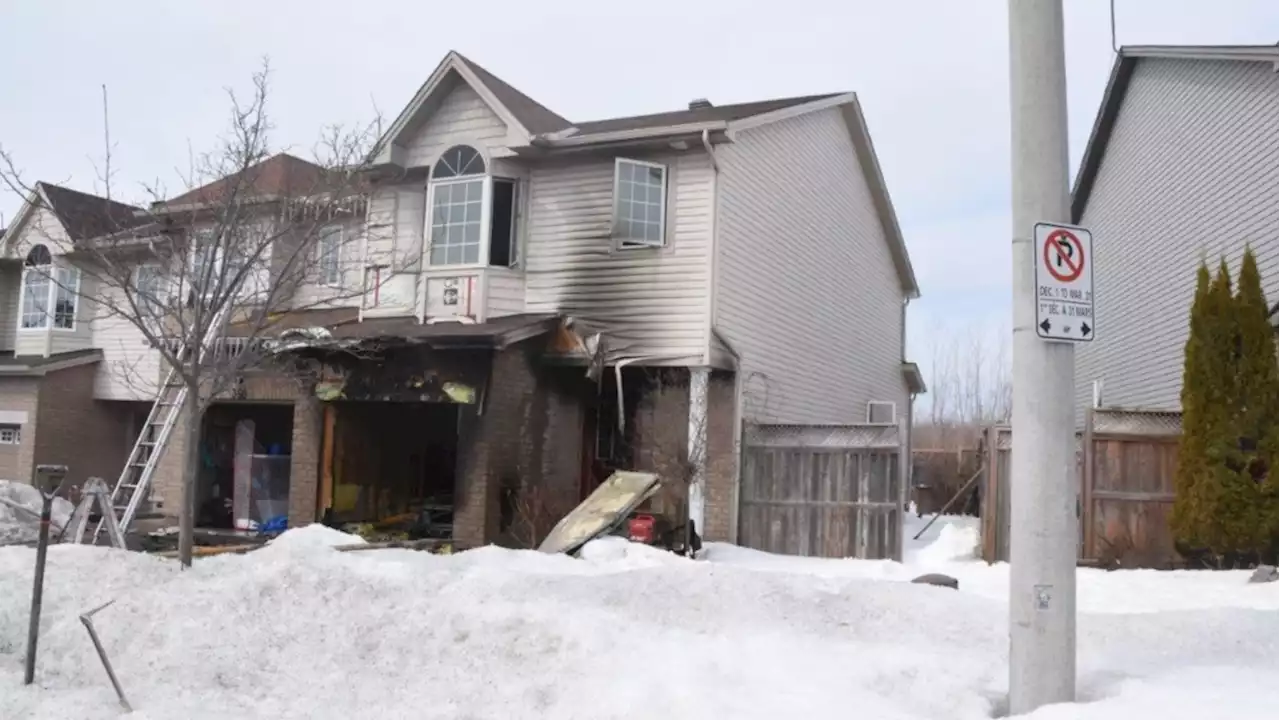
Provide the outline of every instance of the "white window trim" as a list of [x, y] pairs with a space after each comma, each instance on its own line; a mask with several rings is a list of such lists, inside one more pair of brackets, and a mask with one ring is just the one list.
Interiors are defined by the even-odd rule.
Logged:
[[[340, 224], [330, 224], [321, 227], [318, 234], [317, 253], [317, 261], [320, 272], [319, 285], [323, 287], [340, 287], [343, 282], [344, 271], [342, 260], [342, 252], [345, 242], [346, 228]], [[337, 246], [334, 250], [337, 255], [336, 264], [336, 278], [331, 279], [326, 275], [327, 271], [325, 263], [325, 239], [331, 230], [336, 230], [338, 235]]]
[[[487, 173], [483, 175], [473, 175], [429, 181], [423, 229], [423, 250], [424, 266], [430, 269], [469, 270], [488, 268], [489, 254], [489, 238], [491, 223], [491, 208], [493, 177]], [[437, 188], [458, 184], [469, 183], [482, 180], [482, 189], [479, 232], [480, 242], [478, 262], [474, 263], [444, 264], [435, 264], [431, 262], [432, 218]]]
[[[81, 304], [81, 299], [80, 295], [82, 279], [82, 274], [79, 269], [73, 266], [60, 267], [54, 265], [54, 280], [51, 284], [50, 303], [50, 327], [52, 331], [72, 333], [76, 332], [79, 322], [79, 311]], [[72, 311], [71, 315], [72, 319], [71, 326], [66, 328], [58, 327], [56, 323], [57, 308], [56, 303], [58, 292], [61, 286], [57, 281], [57, 274], [60, 270], [72, 273], [74, 280], [74, 288], [71, 292]]]
[[[491, 266], [501, 268], [516, 269], [521, 267], [523, 257], [522, 234], [524, 214], [523, 205], [526, 193], [524, 187], [524, 181], [519, 178], [501, 175], [491, 178], [490, 187], [493, 180], [511, 183], [513, 188], [512, 226], [510, 230], [511, 235], [508, 241], [510, 254], [508, 263], [504, 266]], [[485, 242], [485, 254], [486, 266], [491, 255], [490, 250], [490, 242]]]
[[[60, 266], [56, 262], [47, 266], [30, 267], [25, 265], [20, 280], [17, 331], [23, 333], [48, 332], [53, 331], [65, 333], [74, 333], [78, 327], [81, 300], [80, 293], [83, 274], [74, 266]], [[47, 282], [44, 321], [40, 326], [25, 327], [22, 320], [26, 314], [26, 280], [32, 270], [39, 270], [46, 278]], [[73, 273], [75, 283], [71, 295], [73, 306], [71, 327], [58, 327], [56, 323], [56, 305], [58, 292], [61, 286], [57, 277], [59, 271], [68, 271]]]
[[[21, 425], [17, 424], [7, 424], [0, 424], [0, 445], [8, 445], [17, 446], [21, 444]], [[11, 431], [12, 435], [12, 440], [4, 440], [4, 434]]]
[[892, 419], [886, 423], [874, 423], [877, 424], [886, 424], [891, 425], [897, 423], [897, 411], [896, 402], [890, 401], [872, 400], [867, 403], [866, 408], [866, 421], [869, 425], [873, 423], [872, 416], [872, 408], [876, 405], [885, 405], [889, 406], [892, 412]]
[[[670, 168], [667, 164], [622, 157], [616, 157], [614, 169], [610, 236], [614, 239], [615, 248], [621, 250], [661, 249], [667, 246], [667, 228]], [[660, 236], [657, 242], [624, 238], [618, 235], [620, 170], [623, 164], [630, 164], [662, 170], [662, 179], [659, 232]]]

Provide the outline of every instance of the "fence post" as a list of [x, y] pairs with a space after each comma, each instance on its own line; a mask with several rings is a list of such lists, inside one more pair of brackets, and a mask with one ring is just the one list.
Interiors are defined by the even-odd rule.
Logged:
[[1096, 543], [1094, 521], [1095, 512], [1093, 498], [1095, 474], [1094, 469], [1094, 433], [1095, 409], [1091, 404], [1086, 410], [1082, 453], [1081, 484], [1082, 510], [1080, 519], [1083, 536], [1083, 544], [1082, 553], [1086, 559], [1093, 559], [1095, 555], [1095, 547]]

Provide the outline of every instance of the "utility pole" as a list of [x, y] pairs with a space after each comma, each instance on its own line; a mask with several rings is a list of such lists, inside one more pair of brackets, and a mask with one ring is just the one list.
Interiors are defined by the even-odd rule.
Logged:
[[1046, 704], [1075, 701], [1076, 678], [1076, 570], [1079, 518], [1074, 425], [1074, 346], [1068, 342], [1047, 341], [1037, 335], [1036, 223], [1069, 223], [1067, 107], [1062, 0], [1009, 0], [1012, 155], [1013, 277], [1013, 441], [1011, 462], [1010, 611], [1010, 715], [1024, 714]]

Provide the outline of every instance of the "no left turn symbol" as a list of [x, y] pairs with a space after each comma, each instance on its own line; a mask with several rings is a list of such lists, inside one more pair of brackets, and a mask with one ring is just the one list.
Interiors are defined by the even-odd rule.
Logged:
[[1084, 247], [1081, 241], [1072, 233], [1063, 229], [1056, 229], [1048, 235], [1043, 244], [1043, 262], [1050, 275], [1060, 282], [1067, 283], [1073, 282], [1081, 277], [1086, 263]]

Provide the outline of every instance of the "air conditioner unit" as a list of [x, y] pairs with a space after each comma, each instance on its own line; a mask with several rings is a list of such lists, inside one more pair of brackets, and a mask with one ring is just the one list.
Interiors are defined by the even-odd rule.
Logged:
[[871, 424], [880, 424], [891, 425], [896, 423], [896, 403], [891, 401], [871, 401], [867, 403], [866, 423]]

